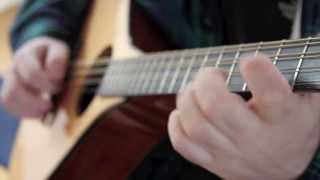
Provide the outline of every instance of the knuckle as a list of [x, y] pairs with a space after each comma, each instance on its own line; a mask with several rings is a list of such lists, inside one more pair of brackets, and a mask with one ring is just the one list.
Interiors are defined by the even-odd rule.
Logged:
[[244, 58], [241, 62], [240, 60], [240, 71], [243, 72], [247, 72], [253, 69], [256, 69], [260, 62], [255, 59], [256, 58], [250, 57], [246, 57], [248, 58]]
[[240, 71], [245, 72], [250, 71], [254, 69], [262, 69], [263, 67], [264, 71], [268, 66], [264, 66], [267, 65], [264, 63], [269, 63], [271, 62], [270, 58], [263, 54], [259, 54], [256, 56], [251, 56], [253, 55], [247, 56], [241, 59], [240, 64]]
[[215, 76], [219, 76], [224, 77], [225, 75], [225, 71], [221, 70], [223, 69], [213, 68], [208, 69], [208, 73], [207, 71], [208, 74], [211, 73], [211, 75]]
[[203, 135], [204, 131], [199, 127], [201, 125], [197, 124], [195, 126], [191, 126], [188, 128], [186, 128], [186, 132], [190, 138], [195, 140], [199, 140], [203, 138], [204, 134]]
[[26, 71], [24, 78], [24, 81], [25, 79], [26, 83], [30, 84], [34, 84], [37, 82], [33, 81], [36, 79], [35, 78], [39, 77], [39, 75], [37, 71], [35, 70], [28, 69], [30, 70]]

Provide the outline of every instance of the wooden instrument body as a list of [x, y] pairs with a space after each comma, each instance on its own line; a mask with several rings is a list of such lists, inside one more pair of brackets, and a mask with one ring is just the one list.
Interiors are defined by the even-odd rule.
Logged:
[[[86, 81], [86, 77], [77, 77], [69, 81], [64, 92], [52, 127], [44, 127], [40, 125], [29, 127], [22, 127], [18, 142], [22, 142], [24, 152], [22, 157], [13, 157], [14, 163], [22, 164], [22, 177], [27, 180], [58, 179], [125, 179], [129, 173], [143, 158], [153, 145], [157, 143], [166, 133], [166, 127], [168, 115], [174, 106], [174, 97], [170, 96], [154, 97], [139, 97], [128, 99], [121, 97], [110, 97], [94, 96], [83, 112], [79, 113], [79, 105], [82, 100], [84, 88], [78, 87]], [[141, 52], [131, 43], [131, 34], [137, 34], [133, 39], [135, 44], [146, 51], [166, 50], [170, 47], [159, 35], [155, 28], [148, 27], [150, 22], [137, 20], [144, 16], [137, 6], [130, 6], [130, 0], [96, 0], [93, 6], [84, 31], [84, 44], [79, 62], [92, 66], [97, 58], [110, 47], [112, 47], [112, 57], [119, 58], [138, 56]], [[129, 11], [129, 7], [133, 7], [134, 11]], [[28, 141], [37, 141], [29, 145]], [[132, 17], [129, 24], [128, 16]], [[144, 39], [145, 35], [152, 38]]]

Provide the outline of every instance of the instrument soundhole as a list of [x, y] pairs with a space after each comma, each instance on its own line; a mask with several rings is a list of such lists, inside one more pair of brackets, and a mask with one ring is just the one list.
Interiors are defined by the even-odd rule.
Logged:
[[101, 63], [101, 59], [106, 59], [102, 57], [110, 57], [112, 53], [112, 49], [113, 48], [109, 47], [102, 51], [98, 57], [99, 57], [92, 66], [89, 71], [84, 82], [83, 89], [79, 99], [79, 102], [77, 108], [77, 113], [80, 114], [84, 112], [96, 94], [96, 92], [102, 80], [103, 74], [94, 72], [98, 69], [104, 68], [109, 64], [107, 63]]

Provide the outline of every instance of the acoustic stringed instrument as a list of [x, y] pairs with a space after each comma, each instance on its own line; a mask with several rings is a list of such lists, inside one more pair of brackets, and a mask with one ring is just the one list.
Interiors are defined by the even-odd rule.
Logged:
[[[119, 34], [114, 40], [113, 53], [113, 58], [97, 58], [97, 60], [82, 60], [71, 62], [66, 89], [64, 93], [51, 130], [54, 135], [49, 138], [53, 143], [48, 143], [47, 149], [51, 148], [56, 151], [42, 150], [45, 155], [48, 151], [48, 158], [54, 159], [49, 169], [36, 171], [42, 176], [38, 179], [106, 179], [117, 180], [126, 179], [130, 173], [143, 159], [153, 146], [159, 142], [166, 134], [166, 127], [168, 115], [174, 107], [174, 95], [189, 82], [190, 82], [198, 71], [206, 67], [215, 67], [224, 69], [228, 72], [227, 85], [231, 91], [240, 93], [249, 91], [246, 82], [240, 77], [238, 63], [242, 54], [253, 53], [263, 53], [269, 56], [273, 62], [288, 80], [294, 90], [318, 90], [320, 86], [319, 76], [320, 54], [320, 38], [310, 38], [294, 40], [286, 40], [226, 46], [175, 51], [163, 51], [174, 47], [163, 40], [158, 29], [150, 27], [151, 21], [145, 18], [143, 12], [133, 2], [130, 6], [129, 0], [119, 0], [113, 3], [119, 8], [120, 19], [117, 27]], [[142, 55], [137, 52], [136, 46], [149, 53]], [[137, 38], [136, 34], [142, 34], [153, 39], [145, 38]], [[44, 160], [36, 163], [47, 163]], [[111, 51], [105, 50], [104, 55]], [[159, 50], [163, 52], [150, 53]], [[103, 1], [96, 1], [97, 5]]]

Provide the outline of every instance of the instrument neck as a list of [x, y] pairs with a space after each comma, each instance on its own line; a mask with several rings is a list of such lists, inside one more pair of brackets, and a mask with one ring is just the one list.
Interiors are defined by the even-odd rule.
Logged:
[[175, 94], [189, 82], [193, 79], [194, 75], [201, 69], [205, 67], [214, 67], [223, 69], [228, 72], [227, 83], [230, 90], [234, 92], [244, 92], [248, 91], [247, 85], [241, 77], [239, 73], [239, 61], [243, 55], [248, 54], [256, 55], [259, 53], [265, 53], [279, 69], [287, 79], [293, 89], [302, 90], [318, 90], [320, 61], [320, 38], [308, 38], [296, 40], [286, 40], [270, 42], [263, 42], [251, 44], [244, 44], [211, 48], [204, 48], [148, 54], [134, 59], [119, 61], [111, 61], [106, 71], [98, 92], [101, 95], [114, 96], [126, 96], [166, 94]]

